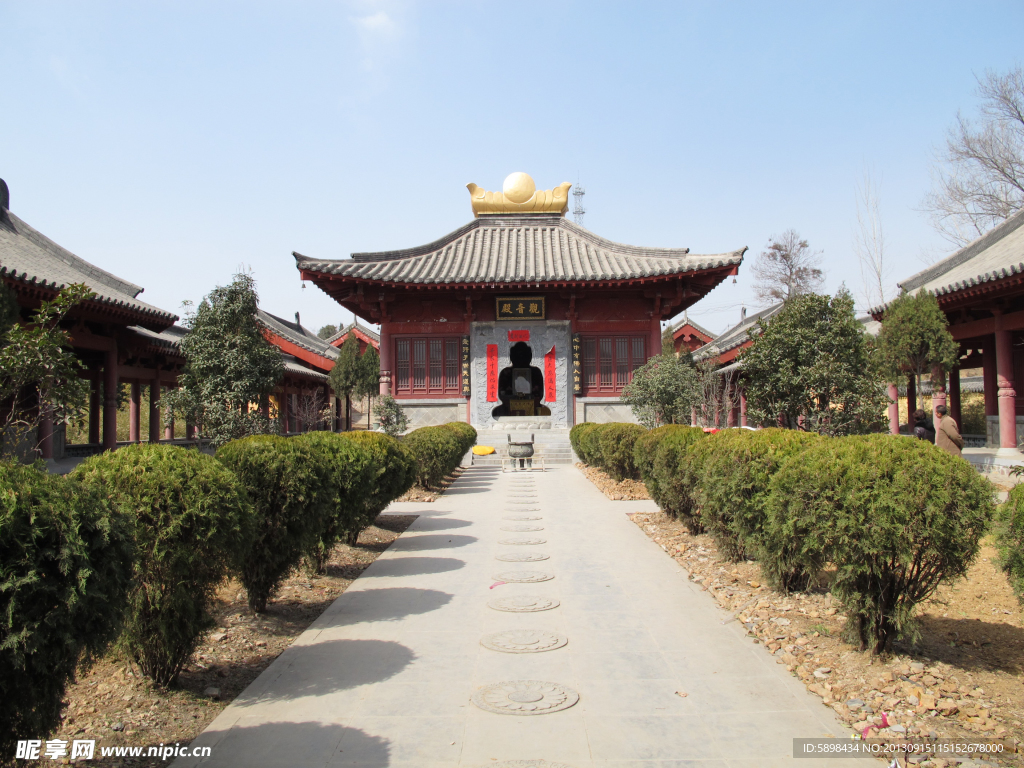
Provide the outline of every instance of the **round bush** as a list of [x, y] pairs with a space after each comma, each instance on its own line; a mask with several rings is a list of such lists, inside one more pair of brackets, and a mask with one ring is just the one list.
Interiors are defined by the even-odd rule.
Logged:
[[573, 451], [579, 460], [586, 463], [581, 445], [581, 439], [583, 434], [597, 426], [594, 422], [583, 422], [572, 427], [569, 434], [570, 444]]
[[638, 437], [634, 446], [634, 464], [652, 499], [658, 499], [657, 483], [654, 471], [654, 462], [658, 447], [663, 439], [674, 431], [681, 429], [689, 429], [689, 426], [670, 424], [655, 428]]
[[132, 551], [129, 523], [98, 494], [70, 480], [21, 465], [3, 462], [0, 469], [0, 664], [0, 754], [12, 759], [17, 739], [44, 738], [58, 729], [65, 688], [79, 667], [101, 653], [118, 632], [131, 577]]
[[830, 588], [848, 616], [846, 639], [876, 653], [884, 652], [894, 637], [914, 634], [913, 612], [916, 605], [930, 596], [940, 583], [964, 576], [978, 552], [980, 539], [993, 512], [993, 487], [965, 461], [923, 441], [885, 435], [825, 439], [790, 457], [773, 477], [767, 506], [765, 562], [777, 574], [798, 569], [811, 575], [829, 561], [837, 569]]
[[785, 460], [823, 438], [816, 434], [776, 428], [755, 431], [732, 429], [719, 432], [696, 444], [690, 451], [690, 470], [700, 470], [696, 482], [696, 497], [703, 525], [714, 538], [721, 554], [732, 559], [760, 558], [760, 543], [764, 526], [765, 506], [768, 498], [770, 480]]
[[634, 461], [634, 449], [636, 441], [648, 431], [639, 425], [630, 423], [612, 423], [604, 425], [600, 433], [599, 441], [602, 457], [602, 465], [612, 478], [618, 481], [626, 479], [639, 479], [639, 474]]
[[582, 432], [579, 441], [581, 453], [579, 455], [582, 461], [589, 466], [603, 468], [604, 459], [600, 441], [602, 433], [603, 433], [607, 424], [594, 424], [591, 428]]
[[460, 441], [461, 451], [460, 462], [462, 457], [476, 444], [477, 438], [477, 432], [475, 428], [464, 422], [449, 422], [442, 426], [457, 435]]
[[417, 469], [417, 483], [422, 487], [428, 489], [435, 488], [458, 467], [465, 452], [462, 449], [463, 441], [457, 433], [443, 426], [437, 427], [425, 427], [414, 430], [402, 438], [403, 443], [412, 453], [416, 461]]
[[373, 477], [370, 484], [370, 489], [363, 497], [354, 532], [349, 534], [348, 543], [354, 543], [359, 532], [372, 524], [378, 515], [394, 500], [406, 492], [416, 481], [416, 462], [412, 452], [397, 439], [379, 432], [342, 432], [342, 436], [360, 446], [370, 454]]
[[1010, 584], [1020, 601], [1024, 604], [1024, 484], [1018, 484], [1010, 491], [1007, 501], [999, 507], [996, 542], [1000, 555], [1000, 564], [1007, 574]]
[[105, 493], [112, 504], [131, 520], [135, 545], [134, 586], [128, 598], [125, 626], [118, 643], [143, 673], [160, 685], [172, 684], [190, 658], [203, 632], [214, 624], [208, 610], [216, 586], [224, 579], [250, 534], [251, 515], [243, 493], [234, 477], [212, 457], [195, 450], [163, 445], [134, 445], [89, 458], [73, 471], [72, 477], [98, 493]]
[[308, 448], [324, 477], [322, 483], [312, 489], [309, 505], [319, 507], [311, 514], [324, 520], [324, 526], [306, 556], [309, 568], [316, 573], [322, 573], [338, 540], [352, 541], [358, 536], [366, 496], [370, 493], [377, 474], [371, 454], [361, 446], [337, 433], [315, 431], [292, 438]]
[[682, 521], [692, 533], [697, 534], [703, 532], [696, 501], [693, 497], [693, 485], [687, 482], [687, 453], [690, 447], [705, 438], [705, 434], [700, 427], [677, 426], [675, 430], [668, 433], [658, 444], [654, 459], [655, 493], [652, 497], [664, 512]]
[[217, 449], [216, 458], [232, 471], [246, 492], [253, 510], [253, 534], [242, 556], [239, 571], [241, 580], [247, 591], [249, 608], [257, 612], [264, 611], [267, 603], [290, 571], [315, 544], [327, 524], [329, 515], [316, 497], [318, 486], [328, 481], [329, 471], [304, 441], [277, 436], [261, 435], [232, 441]]

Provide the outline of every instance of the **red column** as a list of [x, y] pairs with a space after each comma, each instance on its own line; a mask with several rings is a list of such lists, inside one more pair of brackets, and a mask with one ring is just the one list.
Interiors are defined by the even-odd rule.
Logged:
[[898, 387], [894, 384], [888, 384], [887, 389], [890, 400], [890, 404], [888, 407], [889, 429], [891, 435], [899, 435]]
[[141, 388], [138, 379], [131, 382], [130, 407], [130, 413], [129, 438], [130, 442], [135, 443], [140, 442], [141, 423]]
[[948, 392], [949, 398], [949, 412], [951, 416], [957, 424], [958, 429], [962, 430], [962, 415], [961, 400], [960, 377], [960, 371], [959, 367], [955, 367], [950, 371], [949, 376]]
[[115, 340], [114, 348], [105, 352], [104, 379], [104, 408], [103, 431], [103, 450], [115, 450], [117, 441], [117, 397], [119, 382], [117, 367], [118, 361], [117, 349]]
[[89, 431], [88, 442], [91, 444], [99, 444], [100, 440], [100, 424], [101, 420], [100, 397], [100, 385], [101, 379], [99, 369], [95, 368], [90, 371], [90, 387], [89, 418], [88, 425]]
[[379, 391], [382, 396], [391, 394], [391, 381], [393, 366], [393, 353], [392, 344], [390, 336], [390, 323], [382, 320], [380, 328], [380, 347], [379, 351], [380, 361], [380, 384]]
[[740, 389], [740, 426], [744, 427], [748, 426], [747, 413], [747, 401], [744, 389]]
[[996, 370], [996, 351], [994, 334], [984, 338], [982, 346], [983, 372], [983, 379], [985, 410], [986, 416], [994, 416], [998, 415], [997, 395], [998, 389]]
[[157, 444], [160, 440], [160, 400], [161, 388], [159, 378], [159, 370], [155, 370], [153, 378], [150, 383], [149, 392], [149, 432], [148, 439], [151, 444]]
[[997, 395], [1000, 430], [1000, 453], [1010, 453], [1017, 454], [1016, 425], [1016, 395], [1013, 378], [1013, 353], [1011, 332], [1006, 330], [996, 330], [995, 335], [996, 358], [998, 393]]
[[937, 369], [933, 369], [931, 377], [932, 389], [932, 411], [933, 419], [937, 417], [935, 410], [939, 405], [946, 405], [947, 401], [944, 379], [941, 371]]
[[280, 409], [280, 415], [282, 422], [282, 432], [286, 435], [289, 431], [290, 424], [289, 426], [290, 415], [289, 411], [290, 401], [289, 403], [290, 396], [287, 389], [283, 388], [280, 397], [279, 395]]
[[661, 337], [660, 312], [653, 312], [651, 323], [651, 347], [648, 357], [653, 357], [661, 354], [662, 350]]
[[908, 424], [913, 424], [913, 414], [917, 407], [916, 377], [912, 374], [908, 377], [907, 390], [908, 416]]

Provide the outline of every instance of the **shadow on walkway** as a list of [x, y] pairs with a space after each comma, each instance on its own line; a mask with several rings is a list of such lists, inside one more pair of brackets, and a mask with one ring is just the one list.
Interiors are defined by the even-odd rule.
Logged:
[[391, 546], [391, 551], [416, 551], [462, 547], [477, 542], [477, 538], [473, 536], [448, 534], [429, 534], [420, 536], [414, 536], [407, 539], [403, 537], [396, 540]]
[[363, 622], [399, 620], [411, 615], [425, 614], [449, 604], [452, 598], [451, 594], [437, 590], [395, 587], [362, 590], [356, 593], [349, 593], [351, 598], [342, 610], [332, 614], [322, 616], [317, 623], [316, 629], [347, 625]]
[[390, 763], [390, 741], [384, 738], [370, 735], [359, 729], [313, 722], [271, 722], [244, 727], [235, 726], [225, 734], [218, 732], [204, 733], [191, 743], [193, 747], [211, 746], [211, 756], [204, 759], [190, 758], [180, 759], [173, 764], [177, 768], [198, 765], [211, 767], [226, 766], [273, 768], [293, 768], [297, 766], [326, 765], [340, 748], [341, 752], [335, 759], [345, 758], [346, 763], [350, 760], [362, 768], [386, 768]]
[[434, 574], [459, 570], [465, 566], [465, 562], [454, 558], [424, 557], [404, 557], [374, 562], [363, 574], [363, 578], [406, 576], [421, 574]]
[[418, 528], [421, 531], [430, 531], [445, 530], [461, 528], [471, 526], [472, 522], [466, 520], [441, 518], [429, 518], [421, 522]]

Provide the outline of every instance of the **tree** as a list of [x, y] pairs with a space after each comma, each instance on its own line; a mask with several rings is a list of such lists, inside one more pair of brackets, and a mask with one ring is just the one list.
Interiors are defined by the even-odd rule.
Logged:
[[756, 282], [753, 289], [760, 300], [767, 302], [787, 301], [800, 295], [816, 292], [824, 282], [824, 272], [819, 268], [821, 252], [811, 250], [807, 241], [802, 239], [795, 230], [789, 229], [781, 235], [772, 237], [765, 251], [760, 254], [752, 269]]
[[327, 340], [336, 335], [339, 329], [337, 325], [329, 324], [323, 326], [318, 330], [317, 335], [321, 340]]
[[366, 398], [368, 403], [367, 416], [367, 428], [370, 428], [370, 414], [372, 410], [372, 399], [379, 395], [380, 381], [380, 360], [379, 353], [372, 345], [368, 345], [360, 360], [360, 372], [354, 393], [357, 398]]
[[273, 389], [283, 376], [284, 368], [280, 353], [266, 339], [257, 318], [258, 298], [254, 279], [248, 274], [236, 274], [230, 286], [218, 286], [200, 303], [196, 311], [188, 314], [184, 324], [191, 331], [182, 339], [181, 348], [186, 360], [185, 369], [179, 377], [178, 388], [164, 396], [168, 422], [175, 418], [184, 419], [195, 425], [199, 437], [210, 439], [215, 446], [246, 435], [276, 433], [278, 425], [267, 417], [263, 407]]
[[390, 395], [381, 395], [373, 411], [377, 417], [380, 428], [384, 433], [392, 437], [399, 437], [408, 428], [408, 418], [398, 402]]
[[729, 412], [733, 411], [738, 403], [739, 390], [731, 374], [720, 373], [718, 360], [721, 351], [712, 345], [694, 366], [691, 400], [696, 410], [697, 422], [699, 426], [716, 428], [727, 426]]
[[866, 172], [862, 184], [858, 186], [856, 201], [857, 228], [854, 234], [854, 249], [860, 264], [863, 289], [863, 297], [867, 308], [885, 305], [890, 294], [890, 280], [891, 266], [886, 259], [886, 243], [882, 227], [878, 194], [870, 174]]
[[882, 428], [884, 407], [888, 402], [881, 377], [871, 356], [871, 346], [854, 314], [854, 302], [849, 293], [842, 289], [834, 298], [812, 294], [796, 297], [767, 322], [760, 321], [761, 332], [741, 358], [746, 385], [748, 419], [754, 423], [776, 425], [829, 435], [840, 435], [871, 432]]
[[981, 100], [977, 123], [958, 113], [956, 123], [948, 132], [945, 149], [938, 157], [933, 170], [933, 190], [925, 199], [924, 208], [930, 212], [934, 227], [949, 241], [961, 248], [1024, 207], [1024, 68], [1019, 66], [1004, 74], [988, 71], [978, 79], [977, 93]]
[[921, 382], [924, 372], [935, 372], [943, 375], [958, 363], [959, 355], [959, 344], [954, 340], [947, 327], [947, 320], [934, 295], [922, 289], [915, 295], [904, 292], [886, 307], [877, 343], [881, 371], [892, 381], [897, 381], [909, 372], [915, 376], [917, 391], [921, 393]]
[[345, 430], [351, 430], [351, 397], [354, 391], [358, 387], [363, 376], [359, 350], [359, 341], [354, 334], [350, 333], [345, 339], [339, 350], [339, 356], [329, 374], [330, 382], [332, 387], [336, 393], [344, 395], [345, 403]]
[[645, 364], [634, 371], [632, 381], [624, 387], [621, 396], [622, 402], [630, 406], [638, 421], [647, 428], [652, 429], [663, 424], [689, 424], [694, 386], [694, 368], [689, 356], [677, 357], [671, 346], [663, 344], [663, 353], [653, 357]]
[[60, 325], [74, 305], [95, 295], [82, 283], [64, 287], [55, 299], [42, 302], [28, 323], [17, 322], [19, 312], [16, 298], [11, 290], [5, 287], [0, 295], [0, 391], [2, 442], [0, 453], [9, 457], [38, 447], [42, 436], [36, 431], [43, 415], [48, 415], [55, 428], [83, 417], [90, 384], [79, 375], [84, 367], [70, 350], [70, 336]]

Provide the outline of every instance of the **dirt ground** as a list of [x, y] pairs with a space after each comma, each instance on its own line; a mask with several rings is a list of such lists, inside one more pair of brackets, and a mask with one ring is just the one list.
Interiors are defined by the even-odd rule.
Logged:
[[[761, 583], [760, 567], [753, 561], [730, 562], [720, 557], [710, 535], [692, 536], [682, 524], [662, 513], [637, 513], [630, 517], [728, 611], [746, 627], [753, 642], [761, 644], [794, 674], [855, 732], [868, 736], [896, 737], [902, 734], [969, 741], [972, 737], [1001, 738], [1020, 747], [1024, 739], [1024, 615], [1003, 574], [993, 562], [996, 552], [988, 541], [965, 579], [943, 588], [919, 610], [921, 636], [916, 643], [897, 641], [891, 653], [881, 658], [862, 653], [839, 638], [845, 618], [824, 587], [807, 593], [779, 594]], [[1005, 756], [999, 764], [1024, 766], [1024, 755]], [[924, 767], [954, 764], [936, 760], [921, 763]]]
[[437, 489], [430, 490], [416, 484], [395, 501], [402, 502], [428, 503], [436, 501], [444, 492], [463, 472], [463, 468], [459, 466], [451, 475], [447, 476]]
[[292, 573], [263, 614], [254, 614], [247, 608], [245, 591], [237, 581], [229, 581], [218, 591], [212, 612], [218, 625], [206, 635], [189, 666], [182, 672], [177, 687], [161, 690], [134, 673], [126, 660], [110, 653], [68, 689], [63, 726], [52, 739], [96, 739], [96, 759], [86, 764], [109, 766], [152, 766], [169, 764], [158, 758], [100, 758], [100, 746], [151, 746], [190, 742], [300, 634], [415, 520], [415, 515], [381, 515], [375, 524], [361, 533], [356, 546], [337, 545], [324, 575], [310, 576], [300, 571]]
[[643, 482], [629, 479], [617, 482], [602, 470], [588, 466], [582, 463], [576, 463], [576, 467], [607, 497], [612, 500], [646, 500], [650, 498], [647, 490]]

